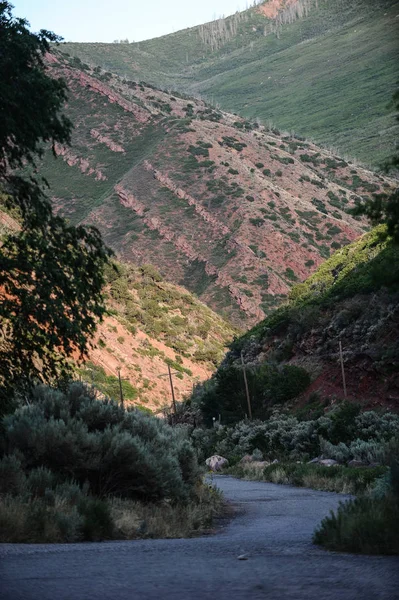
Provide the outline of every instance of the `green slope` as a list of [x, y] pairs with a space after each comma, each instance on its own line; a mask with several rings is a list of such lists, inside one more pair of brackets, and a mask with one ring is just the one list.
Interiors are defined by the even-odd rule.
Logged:
[[297, 398], [300, 405], [306, 399], [311, 399], [310, 407], [321, 407], [320, 398], [330, 399], [333, 404], [344, 395], [340, 362], [340, 350], [342, 346], [347, 398], [371, 406], [386, 406], [397, 410], [399, 383], [399, 246], [386, 238], [384, 226], [380, 226], [353, 243], [338, 251], [321, 265], [315, 273], [303, 283], [294, 287], [290, 295], [290, 300], [245, 334], [233, 342], [227, 355], [212, 379], [197, 388], [193, 399], [200, 403], [206, 416], [221, 413], [223, 420], [238, 420], [245, 414], [247, 405], [242, 379], [241, 359], [245, 361], [252, 407], [259, 419], [269, 415], [271, 406]]
[[[385, 236], [385, 226], [380, 226], [351, 244], [339, 250], [318, 267], [320, 268], [303, 283], [294, 286], [290, 294], [290, 301], [278, 309], [234, 343], [234, 349], [240, 349], [250, 340], [256, 338], [262, 341], [276, 333], [280, 336], [289, 332], [291, 326], [302, 320], [304, 326], [306, 310], [311, 312], [311, 318], [300, 334], [313, 327], [319, 315], [328, 310], [336, 310], [339, 303], [357, 296], [376, 294], [382, 289], [384, 293], [392, 294], [392, 303], [396, 311], [398, 306], [399, 274], [399, 246]], [[298, 335], [298, 331], [290, 333]]]
[[[158, 85], [201, 95], [229, 110], [251, 118], [259, 118], [264, 122], [272, 121], [278, 127], [305, 135], [369, 164], [376, 165], [392, 153], [397, 130], [393, 113], [386, 107], [396, 85], [399, 51], [398, 37], [399, 19], [399, 2], [395, 0], [319, 0], [318, 7], [313, 0], [306, 3], [312, 7], [307, 16], [280, 27], [278, 35], [269, 31], [277, 26], [254, 9], [201, 28], [197, 27], [137, 44], [64, 44], [63, 51], [131, 79], [148, 81]], [[214, 50], [210, 41], [204, 42], [205, 36], [219, 47]], [[218, 29], [230, 31], [229, 35], [217, 33]]]

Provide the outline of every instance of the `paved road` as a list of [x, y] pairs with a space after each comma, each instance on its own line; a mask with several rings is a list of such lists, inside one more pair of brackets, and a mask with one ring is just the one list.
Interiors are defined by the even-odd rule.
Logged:
[[[141, 541], [61, 545], [0, 545], [0, 598], [9, 600], [299, 600], [397, 600], [399, 587], [399, 560], [394, 557], [366, 557], [325, 552], [311, 544], [311, 533], [322, 518], [342, 500], [342, 496], [334, 494], [257, 482], [247, 482], [225, 477], [215, 477], [215, 482], [225, 493], [226, 497], [242, 509], [239, 515], [215, 535], [186, 540], [145, 540]], [[238, 555], [248, 554], [248, 560], [238, 560]]]

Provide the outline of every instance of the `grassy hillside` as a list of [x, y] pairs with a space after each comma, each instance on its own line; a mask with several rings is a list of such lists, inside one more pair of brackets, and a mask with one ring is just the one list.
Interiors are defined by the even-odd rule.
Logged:
[[121, 370], [124, 397], [127, 402], [157, 411], [163, 407], [171, 405], [171, 395], [167, 365], [172, 369], [176, 399], [180, 401], [191, 392], [193, 385], [209, 377], [223, 356], [225, 347], [231, 340], [235, 330], [221, 318], [185, 290], [163, 281], [156, 269], [150, 265], [139, 267], [118, 264], [116, 269], [112, 267], [107, 268], [108, 284], [106, 288], [108, 315], [98, 329], [93, 347], [89, 352], [87, 363], [79, 369], [79, 374], [85, 381], [93, 383], [101, 392], [114, 398], [119, 398], [118, 370]]
[[338, 149], [340, 153], [355, 157], [367, 164], [376, 165], [392, 153], [397, 132], [393, 114], [387, 107], [396, 85], [399, 54], [398, 39], [398, 1], [394, 0], [299, 0], [293, 3], [281, 1], [281, 12], [276, 16], [267, 3], [223, 20], [185, 30], [163, 37], [134, 44], [64, 44], [63, 50], [91, 65], [97, 65], [129, 79], [143, 80], [165, 88], [175, 89], [202, 96], [228, 110], [251, 119], [258, 118], [265, 123], [272, 121], [280, 128], [313, 138], [318, 142]]
[[55, 207], [75, 223], [94, 223], [102, 232], [105, 240], [123, 260], [138, 264], [154, 263], [168, 281], [184, 286], [212, 308], [242, 328], [259, 321], [284, 299], [295, 282], [304, 280], [333, 251], [354, 239], [367, 228], [366, 223], [350, 215], [350, 208], [358, 201], [376, 191], [391, 188], [392, 182], [353, 165], [301, 138], [290, 136], [213, 108], [204, 102], [181, 95], [168, 93], [151, 86], [120, 78], [98, 68], [91, 69], [75, 59], [60, 54], [52, 57], [50, 67], [55, 75], [62, 75], [70, 85], [67, 114], [75, 124], [71, 148], [57, 147], [58, 161], [48, 156], [40, 169], [49, 182]]
[[[104, 293], [106, 298], [107, 312], [103, 322], [99, 324], [84, 364], [80, 364], [76, 369], [77, 376], [91, 384], [102, 394], [119, 401], [120, 396], [118, 371], [121, 371], [123, 395], [127, 405], [133, 404], [144, 409], [157, 412], [172, 405], [171, 392], [168, 374], [168, 364], [172, 370], [176, 400], [181, 401], [191, 393], [193, 386], [208, 378], [222, 359], [227, 345], [238, 331], [187, 291], [163, 280], [157, 270], [151, 265], [136, 266], [114, 263], [106, 267], [106, 286]], [[0, 196], [0, 246], [7, 235], [19, 229], [18, 214], [6, 211]]]
[[[294, 287], [288, 303], [281, 307], [243, 336], [233, 343], [215, 380], [223, 387], [223, 371], [230, 382], [229, 368], [240, 365], [241, 351], [248, 366], [249, 380], [253, 382], [251, 392], [254, 403], [262, 403], [266, 387], [259, 388], [259, 380], [272, 369], [289, 369], [276, 388], [279, 392], [289, 381], [293, 389], [303, 381], [303, 369], [310, 375], [312, 382], [304, 397], [311, 397], [317, 403], [316, 393], [323, 398], [343, 398], [344, 394], [339, 357], [339, 342], [342, 344], [348, 398], [361, 402], [368, 406], [389, 406], [395, 410], [399, 410], [399, 246], [386, 239], [382, 225], [350, 245], [338, 251], [329, 259], [305, 282]], [[271, 403], [278, 401], [278, 394], [272, 394]], [[290, 388], [291, 397], [295, 397], [295, 390]], [[303, 387], [299, 386], [298, 391], [303, 392]]]

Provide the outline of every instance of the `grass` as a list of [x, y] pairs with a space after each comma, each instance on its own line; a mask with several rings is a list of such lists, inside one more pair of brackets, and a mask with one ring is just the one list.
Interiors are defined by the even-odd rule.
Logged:
[[273, 312], [271, 316], [262, 321], [233, 344], [233, 348], [242, 348], [253, 335], [262, 340], [264, 335], [285, 329], [298, 318], [298, 310], [302, 311], [306, 307], [315, 309], [315, 314], [321, 311], [323, 307], [333, 306], [338, 301], [358, 295], [376, 292], [383, 287], [387, 287], [393, 292], [398, 289], [399, 283], [398, 259], [399, 247], [384, 235], [385, 227], [381, 226], [364, 235], [360, 239], [336, 252], [327, 260], [321, 264], [317, 271], [304, 282], [297, 285], [291, 290], [289, 303]]
[[255, 462], [232, 466], [227, 472], [236, 477], [259, 481], [265, 481], [280, 484], [285, 484], [325, 491], [348, 494], [357, 494], [370, 490], [377, 478], [387, 472], [387, 467], [376, 467], [352, 468], [343, 466], [327, 467], [319, 465], [290, 463], [279, 463], [266, 466], [262, 463]]
[[211, 529], [215, 519], [224, 512], [225, 505], [221, 493], [209, 485], [199, 484], [194, 497], [184, 505], [165, 502], [156, 504], [123, 500], [115, 498], [104, 501], [90, 499], [89, 512], [76, 507], [75, 503], [56, 496], [53, 503], [48, 497], [31, 499], [21, 496], [13, 497], [7, 495], [0, 498], [0, 543], [65, 543], [83, 541], [96, 541], [110, 539], [171, 538], [185, 538], [205, 533]]
[[[270, 211], [260, 205], [261, 172], [253, 177], [249, 175], [251, 165], [270, 165], [270, 148], [263, 141], [273, 136], [256, 130], [256, 123], [243, 123], [240, 129], [229, 127], [233, 117], [223, 114], [221, 126], [212, 121], [207, 104], [195, 100], [187, 104], [193, 113], [192, 125], [196, 128], [195, 135], [185, 135], [187, 118], [181, 118], [181, 110], [167, 115], [147, 111], [149, 98], [171, 98], [167, 93], [110, 76], [108, 93], [112, 99], [115, 92], [141, 107], [140, 121], [116, 102], [109, 102], [107, 96], [79, 83], [80, 72], [67, 69], [65, 75], [70, 86], [70, 100], [67, 107], [69, 117], [76, 122], [72, 146], [67, 155], [55, 162], [48, 158], [43, 166], [43, 173], [48, 179], [57, 208], [74, 223], [94, 224], [101, 231], [105, 242], [125, 260], [133, 263], [152, 262], [171, 281], [184, 285], [221, 314], [239, 326], [254, 322], [265, 303], [249, 282], [252, 301], [242, 302], [241, 292], [232, 287], [229, 272], [239, 269], [240, 245], [235, 243], [240, 235], [246, 245], [250, 242], [255, 255], [249, 257], [245, 268], [254, 268], [257, 275], [270, 268], [268, 231], [281, 231], [278, 244], [288, 247], [282, 238], [290, 237], [290, 246], [311, 244], [320, 257], [329, 257], [333, 246], [344, 245], [345, 217], [339, 238], [334, 240], [325, 237], [326, 214], [333, 209], [326, 203], [324, 190], [311, 190], [322, 198], [314, 200], [317, 210], [301, 212], [317, 216], [298, 219], [289, 209], [280, 207], [280, 192], [274, 191], [276, 202], [269, 201]], [[284, 174], [299, 166], [297, 159], [279, 154], [281, 148], [306, 149], [307, 164], [302, 168], [312, 173], [314, 156], [321, 166], [323, 157], [301, 141], [284, 136], [284, 143], [274, 149], [273, 175], [271, 185], [280, 184], [292, 196], [297, 192], [289, 187]], [[284, 289], [289, 287], [304, 274], [295, 263], [287, 272], [283, 263], [273, 267]], [[246, 200], [256, 202], [253, 212], [245, 218]], [[270, 281], [270, 293], [276, 292], [277, 278]], [[317, 171], [319, 177], [330, 185], [329, 174], [325, 177]], [[89, 71], [92, 83], [97, 81], [95, 71]], [[245, 230], [249, 218], [253, 227], [250, 233]], [[301, 250], [304, 264], [310, 252]], [[354, 185], [348, 169], [348, 185]], [[284, 250], [282, 261], [288, 260], [288, 253]], [[359, 229], [349, 222], [351, 231]], [[231, 165], [230, 171], [221, 167]], [[153, 327], [147, 319], [146, 327]], [[240, 177], [233, 175], [239, 169]], [[306, 198], [303, 208], [309, 205]]]
[[265, 26], [270, 27], [269, 21], [252, 9], [244, 13], [236, 34], [216, 51], [201, 42], [199, 27], [191, 28], [166, 36], [134, 44], [64, 44], [61, 49], [85, 61], [133, 79], [139, 78], [169, 89], [178, 88], [188, 93], [199, 93], [230, 111], [239, 113], [249, 119], [259, 118], [265, 122], [273, 121], [280, 128], [306, 135], [374, 166], [393, 153], [395, 136], [394, 118], [387, 107], [396, 85], [398, 52], [395, 20], [397, 9], [395, 0], [354, 0], [342, 10], [341, 0], [319, 0], [317, 10], [314, 6], [307, 17], [282, 27], [279, 35], [263, 35]]
[[[158, 271], [150, 265], [139, 267], [117, 263], [117, 272], [110, 267], [107, 272], [111, 302], [110, 306], [116, 309], [117, 318], [123, 323], [138, 327], [154, 338], [195, 361], [208, 362], [205, 358], [198, 359], [198, 351], [204, 342], [213, 347], [217, 355], [222, 354], [225, 347], [232, 337], [235, 330], [226, 322], [192, 295], [164, 281]], [[138, 351], [142, 354], [150, 357], [158, 356], [180, 373], [192, 376], [191, 371], [166, 356], [147, 341], [145, 346]], [[106, 378], [101, 368], [97, 368], [95, 380], [106, 387], [102, 391], [107, 394], [107, 389], [114, 385], [113, 377]], [[198, 271], [193, 268], [193, 276], [197, 276], [205, 284], [208, 276], [201, 268], [202, 264], [197, 261]], [[92, 366], [87, 370], [86, 379], [93, 371]], [[198, 280], [193, 278], [190, 283], [194, 288]], [[220, 305], [225, 306], [225, 298], [219, 298]]]
[[117, 532], [118, 539], [157, 538], [186, 538], [202, 534], [211, 529], [215, 519], [224, 512], [224, 503], [222, 495], [217, 489], [203, 484], [199, 490], [197, 499], [184, 505], [172, 505], [168, 503], [160, 504], [149, 504], [113, 499], [111, 506], [111, 511]]
[[336, 513], [331, 512], [330, 516], [326, 517], [314, 533], [313, 540], [316, 544], [321, 545], [330, 550], [366, 554], [399, 555], [399, 507], [398, 500], [390, 493], [384, 498], [362, 497], [340, 504]]

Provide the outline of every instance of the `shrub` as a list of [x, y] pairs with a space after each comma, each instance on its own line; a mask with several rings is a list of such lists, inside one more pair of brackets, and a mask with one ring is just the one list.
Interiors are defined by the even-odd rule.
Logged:
[[73, 479], [81, 486], [87, 482], [92, 494], [101, 497], [111, 494], [129, 498], [160, 499], [167, 497], [175, 500], [187, 498], [193, 481], [198, 475], [198, 469], [195, 463], [191, 462], [192, 473], [183, 478], [179, 460], [183, 440], [162, 421], [132, 409], [124, 411], [115, 402], [107, 400], [96, 400], [94, 394], [80, 383], [71, 384], [66, 393], [40, 386], [33, 391], [29, 406], [19, 409], [4, 419], [3, 446], [8, 448], [9, 454], [18, 453], [23, 459], [24, 469], [31, 472], [27, 484], [36, 496], [44, 497], [46, 489], [54, 488], [56, 478], [59, 483]]
[[[196, 432], [195, 447], [202, 457], [201, 444], [206, 444], [206, 455], [219, 452], [234, 463], [244, 455], [259, 449], [267, 459], [307, 460], [321, 454], [344, 463], [354, 458], [388, 465], [399, 452], [399, 436], [396, 427], [399, 417], [390, 413], [379, 415], [371, 411], [358, 416], [348, 413], [345, 403], [325, 413], [320, 399], [312, 400], [311, 406], [316, 417], [304, 419], [287, 414], [280, 414], [268, 397], [279, 398], [273, 390], [273, 370], [266, 372], [254, 382], [252, 370], [248, 369], [247, 374], [254, 414], [268, 420], [241, 421], [231, 426], [235, 415], [245, 414], [246, 402], [241, 371], [237, 369], [232, 372], [227, 369], [222, 380], [215, 376], [203, 386], [197, 385], [192, 402], [202, 407], [204, 416], [208, 409], [211, 418], [205, 421], [212, 423], [212, 417], [221, 414], [222, 426], [208, 432]], [[276, 381], [279, 393], [285, 398], [297, 391], [301, 384], [294, 379], [304, 377], [303, 369], [295, 372], [296, 367], [286, 364], [286, 370], [277, 372]], [[346, 470], [352, 483], [352, 478], [358, 478], [354, 492], [361, 488], [361, 480], [366, 488], [376, 476], [384, 472], [385, 466], [374, 469], [363, 468]], [[330, 443], [331, 438], [335, 440], [340, 431], [347, 442]], [[222, 390], [217, 389], [221, 380], [225, 386]], [[307, 376], [301, 385], [305, 386], [309, 380]], [[369, 425], [362, 430], [362, 423]], [[226, 398], [221, 394], [225, 389]], [[359, 436], [366, 436], [362, 441]], [[282, 387], [282, 379], [286, 388]]]
[[264, 219], [260, 217], [256, 217], [258, 218], [250, 218], [249, 220], [252, 225], [256, 227], [260, 227], [261, 226], [265, 223]]
[[297, 279], [297, 278], [294, 272], [291, 268], [286, 268], [285, 272], [285, 276], [292, 281], [296, 281]]
[[108, 539], [112, 539], [114, 526], [109, 505], [104, 501], [100, 499], [83, 497], [78, 506], [78, 510], [83, 519], [81, 527], [82, 534], [84, 541], [94, 541]]
[[[332, 468], [313, 464], [299, 464], [295, 462], [283, 462], [255, 468], [250, 473], [251, 478], [262, 481], [268, 481], [273, 483], [294, 485], [300, 487], [306, 487], [318, 490], [349, 494], [354, 494], [368, 491], [382, 475], [384, 468], [366, 468], [362, 469], [342, 467], [336, 467]], [[239, 477], [248, 478], [248, 470], [245, 466], [238, 464], [227, 470], [229, 473]]]
[[53, 489], [56, 483], [56, 478], [54, 474], [48, 469], [44, 467], [39, 467], [30, 471], [30, 472], [26, 482], [26, 487], [32, 496], [36, 498], [43, 498], [46, 496], [46, 492]]
[[360, 497], [345, 503], [341, 503], [336, 513], [331, 512], [330, 516], [325, 518], [315, 533], [313, 539], [316, 544], [322, 545], [328, 549], [337, 551], [354, 552], [365, 554], [379, 554], [394, 555], [399, 554], [399, 502], [390, 494], [381, 499], [369, 497]]
[[388, 440], [385, 440], [377, 436], [366, 441], [358, 438], [347, 444], [341, 442], [335, 445], [321, 438], [321, 450], [324, 456], [328, 458], [332, 458], [340, 462], [346, 462], [354, 459], [367, 463], [389, 464], [392, 459], [398, 452], [399, 442], [398, 437], [394, 437]]
[[356, 418], [360, 412], [360, 405], [346, 401], [336, 407], [325, 419], [321, 418], [319, 421], [319, 430], [320, 434], [327, 438], [332, 444], [337, 444], [341, 442], [346, 442], [354, 437], [356, 429]]
[[26, 477], [22, 469], [21, 460], [14, 455], [5, 455], [0, 461], [0, 495], [10, 494], [11, 495], [16, 495], [22, 493], [25, 488]]

